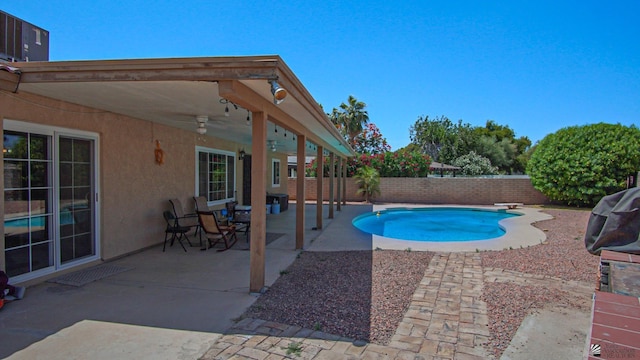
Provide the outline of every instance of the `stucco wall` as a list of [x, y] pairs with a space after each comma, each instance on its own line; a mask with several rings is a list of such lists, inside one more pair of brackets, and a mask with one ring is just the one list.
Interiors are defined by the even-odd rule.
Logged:
[[[530, 179], [526, 178], [452, 178], [426, 177], [428, 178], [381, 178], [380, 194], [373, 200], [383, 202], [402, 202], [411, 203], [485, 205], [500, 202], [520, 202], [526, 204], [546, 204], [550, 202], [546, 197], [532, 186]], [[346, 201], [362, 201], [363, 197], [356, 194], [357, 188], [352, 178], [347, 178], [346, 193]], [[306, 200], [316, 200], [316, 178], [305, 178], [305, 188]], [[296, 178], [290, 178], [288, 187], [290, 199], [296, 199]], [[323, 178], [323, 199], [328, 201], [329, 187], [329, 178]], [[334, 184], [334, 188], [337, 195], [337, 184]]]
[[[24, 93], [14, 94], [0, 91], [0, 119], [7, 119], [93, 132], [99, 134], [99, 167], [100, 197], [98, 205], [100, 209], [101, 253], [103, 259], [111, 259], [164, 241], [164, 222], [161, 211], [169, 208], [168, 199], [179, 198], [186, 208], [193, 208], [193, 197], [195, 190], [196, 145], [235, 152], [240, 148], [248, 148], [231, 142], [141, 120]], [[156, 165], [154, 153], [156, 140], [160, 141], [161, 148], [165, 153], [165, 165]], [[242, 196], [242, 178], [241, 163], [237, 160], [237, 183], [238, 199]], [[287, 192], [286, 169], [279, 192]], [[282, 163], [286, 167], [286, 155], [277, 154], [284, 159]], [[0, 208], [4, 214], [4, 205], [1, 201]], [[206, 135], [216, 135], [210, 132]]]
[[[267, 193], [281, 193], [286, 194], [288, 185], [287, 166], [287, 155], [282, 153], [277, 152], [273, 152], [267, 151]], [[280, 160], [280, 186], [272, 186], [273, 159], [277, 159]]]

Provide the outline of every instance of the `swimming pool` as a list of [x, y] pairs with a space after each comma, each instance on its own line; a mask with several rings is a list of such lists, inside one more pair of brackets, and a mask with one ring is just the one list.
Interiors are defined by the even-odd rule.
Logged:
[[498, 223], [504, 219], [519, 216], [520, 214], [510, 212], [471, 208], [430, 207], [428, 208], [392, 208], [361, 215], [353, 219], [352, 224], [357, 228], [368, 233], [394, 239], [428, 242], [449, 242], [454, 241], [458, 242], [494, 239], [505, 234], [505, 230]]
[[[9, 228], [25, 228], [29, 226], [29, 220], [31, 220], [31, 226], [35, 228], [43, 228], [51, 215], [46, 215], [44, 216], [36, 216], [29, 218], [21, 218], [6, 220], [4, 221], [5, 231]], [[60, 221], [62, 225], [74, 224], [75, 222], [71, 212], [67, 211], [60, 213]]]

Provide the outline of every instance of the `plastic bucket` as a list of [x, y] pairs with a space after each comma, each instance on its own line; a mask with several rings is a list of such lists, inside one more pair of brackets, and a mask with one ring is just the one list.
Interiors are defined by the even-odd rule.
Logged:
[[272, 204], [271, 211], [272, 214], [279, 214], [280, 212], [280, 204]]
[[266, 214], [270, 214], [271, 213], [272, 205], [270, 204], [266, 204]]

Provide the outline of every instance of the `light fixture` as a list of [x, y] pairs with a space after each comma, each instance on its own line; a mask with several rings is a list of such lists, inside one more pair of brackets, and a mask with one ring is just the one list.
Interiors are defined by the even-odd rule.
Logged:
[[246, 154], [244, 150], [245, 149], [241, 149], [239, 152], [239, 160], [243, 160]]
[[204, 115], [199, 115], [195, 117], [198, 124], [198, 128], [196, 130], [197, 133], [201, 135], [205, 134], [207, 132], [206, 125], [207, 121], [208, 123], [208, 116]]
[[225, 104], [225, 108], [224, 115], [227, 117], [231, 116], [230, 115], [229, 108], [229, 104], [231, 104], [237, 111], [238, 109], [238, 105], [226, 99], [223, 98], [218, 101], [222, 104]]
[[249, 110], [247, 110], [246, 124], [246, 126], [250, 126], [251, 124], [251, 122]]
[[270, 80], [271, 88], [271, 92], [274, 98], [274, 104], [278, 105], [279, 104], [283, 102], [287, 95], [287, 91], [278, 84], [276, 80]]
[[268, 141], [269, 145], [271, 151], [274, 152], [276, 151], [276, 140], [270, 140]]

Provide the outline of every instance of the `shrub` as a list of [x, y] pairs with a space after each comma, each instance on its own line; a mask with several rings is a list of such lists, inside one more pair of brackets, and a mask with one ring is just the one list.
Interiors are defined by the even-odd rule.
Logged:
[[453, 165], [461, 168], [461, 175], [492, 175], [497, 174], [499, 168], [492, 166], [492, 165], [489, 159], [478, 154], [473, 151], [472, 150], [469, 154], [463, 155], [454, 160]]
[[366, 202], [370, 202], [370, 199], [375, 195], [380, 193], [380, 175], [376, 169], [368, 166], [363, 166], [358, 169], [355, 176], [354, 175], [355, 182], [358, 187], [357, 194], [365, 196]]
[[620, 124], [611, 124], [599, 123], [590, 125], [567, 127], [547, 136], [540, 141], [527, 164], [527, 172], [531, 179], [533, 186], [553, 201], [558, 201], [568, 205], [581, 206], [594, 206], [603, 196], [625, 189], [626, 177], [640, 170], [640, 130], [632, 125], [628, 127]]

